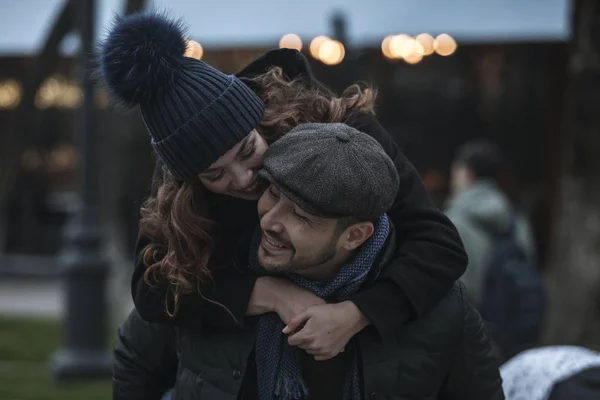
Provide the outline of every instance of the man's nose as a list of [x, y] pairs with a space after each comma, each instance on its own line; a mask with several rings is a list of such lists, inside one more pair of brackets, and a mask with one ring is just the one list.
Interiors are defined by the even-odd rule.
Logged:
[[279, 208], [277, 204], [276, 204], [265, 212], [262, 216], [260, 220], [260, 225], [262, 230], [268, 230], [273, 231], [279, 233], [283, 232], [283, 226], [279, 220]]

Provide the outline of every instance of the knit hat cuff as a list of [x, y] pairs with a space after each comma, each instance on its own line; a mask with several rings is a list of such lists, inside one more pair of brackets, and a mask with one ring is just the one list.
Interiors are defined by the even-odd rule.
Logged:
[[[218, 98], [176, 130], [173, 134], [158, 142], [152, 141], [152, 146], [174, 175], [179, 179], [192, 183], [197, 181], [197, 175], [202, 172], [250, 133], [258, 124], [264, 113], [264, 104], [252, 90], [236, 77], [230, 76], [231, 80], [229, 85]], [[199, 132], [215, 132], [207, 137]]]

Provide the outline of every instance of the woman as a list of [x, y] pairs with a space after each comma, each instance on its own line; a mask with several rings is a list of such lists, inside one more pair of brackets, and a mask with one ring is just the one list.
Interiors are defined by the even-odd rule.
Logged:
[[[153, 182], [153, 193], [144, 205], [132, 289], [136, 307], [145, 320], [173, 324], [193, 330], [208, 326], [242, 329], [245, 316], [275, 311], [288, 325], [288, 332], [294, 332], [307, 320], [312, 322], [290, 337], [290, 344], [297, 345], [324, 360], [339, 353], [350, 338], [371, 323], [382, 337], [395, 336], [403, 323], [430, 310], [465, 270], [467, 258], [455, 228], [431, 202], [414, 168], [398, 150], [393, 141], [372, 115], [374, 92], [353, 85], [338, 98], [313, 79], [305, 58], [291, 49], [270, 52], [238, 74], [246, 84], [236, 77], [223, 74], [200, 61], [184, 56], [186, 44], [180, 24], [155, 15], [136, 15], [117, 22], [102, 48], [102, 74], [109, 89], [121, 104], [139, 107], [162, 165], [157, 168]], [[395, 163], [402, 179], [396, 202], [389, 214], [398, 232], [399, 250], [394, 264], [384, 272], [376, 284], [343, 303], [329, 305], [312, 294], [281, 279], [253, 274], [245, 268], [235, 268], [231, 255], [243, 232], [257, 223], [256, 202], [263, 189], [256, 173], [261, 165], [261, 157], [268, 145], [300, 122], [344, 122], [371, 135], [381, 143]]]

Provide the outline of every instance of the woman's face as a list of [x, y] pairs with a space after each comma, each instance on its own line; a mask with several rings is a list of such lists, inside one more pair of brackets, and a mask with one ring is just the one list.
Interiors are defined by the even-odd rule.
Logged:
[[209, 190], [215, 193], [228, 195], [248, 200], [257, 200], [268, 185], [261, 181], [258, 176], [258, 172], [262, 166], [263, 155], [269, 146], [255, 129], [250, 134], [217, 160], [207, 169], [198, 176], [204, 186]]

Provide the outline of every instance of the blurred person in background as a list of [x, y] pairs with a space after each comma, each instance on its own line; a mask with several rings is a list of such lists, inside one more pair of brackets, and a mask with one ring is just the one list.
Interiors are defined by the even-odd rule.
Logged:
[[[235, 76], [226, 75], [203, 62], [186, 56], [186, 39], [180, 22], [155, 14], [141, 14], [117, 20], [102, 47], [101, 74], [113, 98], [124, 106], [139, 107], [159, 159], [152, 185], [152, 192], [143, 207], [132, 288], [135, 306], [144, 319], [200, 331], [206, 327], [244, 329], [245, 317], [275, 311], [292, 330], [303, 324], [303, 332], [315, 338], [306, 347], [328, 359], [337, 355], [352, 336], [368, 325], [374, 325], [383, 337], [395, 335], [409, 320], [421, 317], [447, 293], [466, 266], [466, 255], [454, 226], [431, 202], [416, 171], [373, 115], [374, 91], [354, 85], [338, 96], [314, 79], [305, 57], [297, 51], [284, 49], [270, 52]], [[256, 223], [255, 205], [265, 187], [257, 174], [267, 147], [299, 123], [314, 122], [344, 122], [367, 133], [379, 141], [394, 161], [403, 182], [389, 216], [399, 229], [397, 254], [374, 286], [344, 302], [330, 304], [305, 289], [273, 276], [261, 276], [236, 269], [231, 261], [232, 249], [244, 229]], [[256, 303], [273, 304], [273, 310], [257, 310]], [[304, 319], [293, 318], [303, 312]]]
[[572, 346], [548, 346], [525, 351], [515, 356], [500, 367], [505, 395], [507, 400], [593, 400], [600, 399], [600, 353], [582, 347]]
[[473, 303], [481, 312], [494, 338], [501, 347], [505, 355], [514, 354], [518, 347], [532, 344], [538, 337], [545, 306], [545, 293], [537, 268], [533, 236], [528, 220], [510, 201], [499, 185], [499, 179], [506, 169], [505, 159], [500, 149], [494, 144], [485, 140], [477, 140], [460, 146], [451, 168], [451, 196], [447, 202], [446, 213], [459, 231], [469, 258], [468, 269], [461, 278], [467, 287]]
[[499, 148], [487, 140], [478, 140], [464, 144], [459, 148], [451, 167], [450, 183], [451, 195], [445, 206], [445, 212], [458, 229], [469, 258], [468, 269], [461, 278], [467, 287], [474, 305], [481, 307], [483, 301], [484, 279], [490, 265], [496, 235], [508, 232], [514, 227], [515, 239], [524, 252], [528, 259], [535, 260], [535, 248], [531, 228], [525, 216], [517, 211], [499, 185], [498, 181], [505, 168], [505, 160]]

